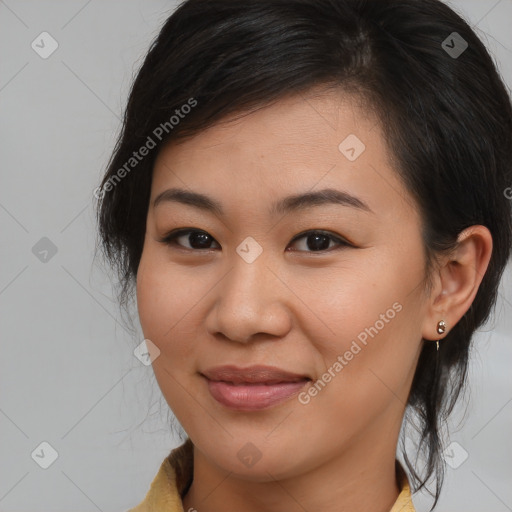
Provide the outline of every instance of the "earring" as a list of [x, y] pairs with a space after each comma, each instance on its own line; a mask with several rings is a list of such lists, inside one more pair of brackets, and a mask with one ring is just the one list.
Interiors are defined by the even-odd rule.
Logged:
[[[439, 334], [443, 334], [446, 330], [446, 323], [443, 321], [445, 320], [442, 320], [438, 322], [437, 327], [437, 333]], [[436, 342], [436, 346], [437, 352], [439, 349], [439, 340], [437, 340]]]

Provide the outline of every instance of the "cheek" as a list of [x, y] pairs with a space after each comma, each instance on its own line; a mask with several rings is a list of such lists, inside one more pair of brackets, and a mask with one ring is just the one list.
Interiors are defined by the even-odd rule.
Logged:
[[146, 250], [144, 250], [140, 262], [137, 273], [136, 287], [137, 307], [140, 321], [144, 336], [152, 340], [158, 338], [157, 333], [161, 330], [159, 325], [162, 321], [162, 302], [155, 298], [160, 292], [157, 280], [156, 281], [157, 270], [148, 255]]
[[182, 334], [187, 321], [191, 321], [186, 311], [190, 311], [191, 305], [184, 295], [184, 290], [190, 290], [185, 285], [185, 277], [180, 272], [171, 272], [169, 266], [158, 262], [156, 255], [149, 250], [143, 253], [137, 274], [136, 290], [138, 314], [144, 337], [152, 341], [160, 351], [159, 356], [153, 361], [152, 365], [155, 376], [163, 395], [171, 409], [180, 411], [180, 419], [186, 418], [190, 407], [186, 400], [187, 394], [183, 392], [183, 382], [187, 382], [191, 358], [193, 354], [194, 346]]
[[[421, 329], [421, 286], [417, 286], [423, 276], [421, 258], [407, 258], [392, 251], [381, 251], [377, 254], [366, 253], [364, 264], [341, 270], [330, 277], [316, 282], [315, 288], [310, 287], [308, 295], [302, 297], [322, 321], [317, 320], [306, 328], [309, 332], [308, 337], [322, 358], [322, 367], [338, 375], [344, 374], [344, 378], [336, 381], [349, 380], [364, 394], [375, 386], [385, 389], [385, 385], [379, 383], [379, 377], [393, 389], [401, 386], [408, 377], [418, 352]], [[340, 355], [343, 359], [341, 365], [336, 363]]]
[[142, 255], [137, 274], [136, 292], [138, 313], [142, 329], [145, 337], [151, 339], [156, 345], [161, 345], [167, 337], [172, 335], [174, 325], [180, 317], [180, 306], [184, 306], [183, 293], [186, 289], [180, 281], [179, 273], [171, 273], [169, 267], [162, 263], [155, 252], [145, 248]]
[[382, 271], [382, 267], [374, 264], [365, 254], [364, 262], [353, 260], [349, 268], [338, 268], [333, 271], [318, 277], [307, 277], [302, 283], [298, 283], [296, 290], [302, 301], [314, 314], [314, 325], [304, 326], [309, 332], [309, 339], [316, 344], [319, 351], [328, 353], [331, 359], [349, 349], [352, 340], [359, 338], [362, 343], [368, 335], [366, 329], [378, 322], [378, 327], [382, 328], [381, 313], [388, 320], [398, 316], [392, 306], [400, 297], [400, 292], [397, 288], [395, 279], [389, 270], [386, 276]]
[[208, 291], [208, 286], [197, 278], [197, 272], [194, 279], [194, 269], [187, 270], [162, 260], [162, 255], [157, 251], [152, 251], [151, 247], [143, 252], [137, 275], [136, 290], [138, 314], [144, 337], [151, 340], [161, 351], [162, 361], [173, 368], [177, 363], [193, 353], [194, 347], [190, 341], [195, 337], [193, 332], [195, 323], [199, 320], [195, 316], [199, 310], [196, 306]]

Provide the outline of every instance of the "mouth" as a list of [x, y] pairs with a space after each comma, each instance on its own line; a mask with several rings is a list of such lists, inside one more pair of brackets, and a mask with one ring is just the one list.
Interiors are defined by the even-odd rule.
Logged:
[[206, 380], [210, 394], [217, 402], [230, 409], [242, 411], [250, 411], [266, 409], [277, 405], [298, 394], [305, 385], [312, 380], [309, 376], [290, 372], [278, 368], [265, 366], [254, 366], [243, 369], [233, 366], [223, 366], [210, 369], [200, 373]]

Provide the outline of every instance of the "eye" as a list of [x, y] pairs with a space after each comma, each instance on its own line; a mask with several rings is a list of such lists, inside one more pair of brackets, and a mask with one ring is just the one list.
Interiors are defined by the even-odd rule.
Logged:
[[183, 239], [187, 241], [191, 245], [183, 248], [191, 250], [198, 249], [206, 250], [211, 248], [209, 246], [214, 239], [207, 232], [195, 229], [179, 229], [173, 231], [159, 241], [171, 246], [176, 245], [183, 247], [182, 243], [178, 243], [178, 240]]
[[[167, 245], [181, 247], [187, 250], [197, 251], [198, 250], [210, 250], [212, 242], [218, 244], [213, 237], [206, 232], [201, 230], [189, 228], [182, 228], [177, 230], [172, 231], [159, 241]], [[306, 243], [302, 246], [307, 249], [299, 249], [299, 251], [312, 252], [325, 252], [333, 249], [347, 247], [356, 247], [342, 238], [326, 231], [318, 230], [309, 230], [298, 235], [292, 240], [292, 244], [302, 239], [306, 239]], [[330, 246], [331, 242], [334, 242], [334, 247]], [[188, 246], [182, 244], [184, 242], [188, 243]]]
[[292, 241], [292, 243], [305, 238], [306, 242], [303, 246], [307, 248], [306, 252], [323, 252], [333, 249], [333, 247], [329, 247], [331, 242], [335, 243], [334, 249], [338, 248], [349, 247], [354, 247], [354, 246], [342, 238], [326, 231], [316, 230], [310, 230], [295, 237]]

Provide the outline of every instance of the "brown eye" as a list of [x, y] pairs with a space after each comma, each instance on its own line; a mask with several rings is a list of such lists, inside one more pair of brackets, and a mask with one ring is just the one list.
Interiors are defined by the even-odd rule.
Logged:
[[[212, 242], [216, 243], [213, 237], [207, 233], [203, 231], [195, 229], [182, 229], [171, 232], [160, 241], [168, 245], [177, 245], [186, 249], [195, 250], [209, 250]], [[188, 243], [188, 247], [182, 244], [183, 242]], [[179, 242], [181, 238], [182, 242]]]
[[[184, 228], [173, 231], [159, 241], [170, 246], [178, 246], [191, 251], [212, 250], [211, 244], [216, 242], [214, 238], [205, 231], [194, 229], [182, 229]], [[353, 247], [353, 245], [340, 237], [328, 232], [317, 230], [310, 230], [295, 237], [292, 241], [292, 244], [304, 238], [306, 242], [303, 249], [299, 249], [300, 252], [326, 252], [334, 249], [346, 247]]]
[[329, 246], [333, 241], [336, 249], [337, 248], [352, 246], [348, 242], [339, 237], [328, 232], [318, 231], [308, 231], [294, 238], [292, 243], [298, 240], [305, 239], [304, 249], [299, 249], [308, 252], [323, 252], [332, 250], [334, 248]]

